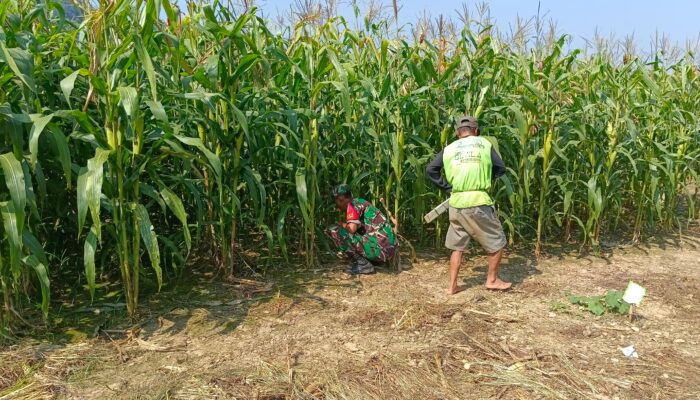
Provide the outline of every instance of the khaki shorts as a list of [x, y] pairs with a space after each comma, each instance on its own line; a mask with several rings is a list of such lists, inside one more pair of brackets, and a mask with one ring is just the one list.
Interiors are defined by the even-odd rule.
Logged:
[[485, 205], [467, 208], [456, 208], [450, 207], [449, 212], [450, 226], [446, 238], [445, 245], [449, 250], [466, 251], [472, 238], [476, 240], [488, 254], [497, 252], [506, 246], [506, 238], [499, 220], [493, 207]]

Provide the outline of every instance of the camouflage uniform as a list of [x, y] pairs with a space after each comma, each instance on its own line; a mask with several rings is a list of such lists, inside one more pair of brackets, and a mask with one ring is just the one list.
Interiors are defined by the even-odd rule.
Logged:
[[364, 199], [354, 198], [348, 206], [347, 222], [357, 223], [360, 225], [355, 235], [335, 224], [328, 228], [327, 234], [340, 251], [351, 260], [355, 260], [358, 256], [374, 262], [385, 262], [393, 257], [396, 252], [398, 243], [393, 231], [387, 219], [379, 210]]

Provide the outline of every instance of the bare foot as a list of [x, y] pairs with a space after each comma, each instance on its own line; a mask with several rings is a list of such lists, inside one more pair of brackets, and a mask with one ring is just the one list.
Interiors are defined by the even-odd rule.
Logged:
[[466, 286], [458, 286], [452, 289], [448, 289], [448, 294], [453, 295], [463, 291], [466, 290]]
[[511, 288], [512, 284], [513, 283], [502, 281], [502, 280], [497, 278], [497, 279], [491, 282], [486, 282], [485, 286], [487, 289], [494, 290], [507, 290]]

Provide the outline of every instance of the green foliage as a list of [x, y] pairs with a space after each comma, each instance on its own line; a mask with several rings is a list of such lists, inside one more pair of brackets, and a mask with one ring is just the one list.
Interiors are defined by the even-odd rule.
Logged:
[[577, 304], [586, 307], [587, 310], [598, 316], [608, 313], [614, 313], [624, 315], [628, 314], [631, 306], [623, 300], [623, 293], [615, 290], [610, 290], [607, 294], [599, 296], [579, 296], [573, 295], [569, 297], [571, 304]]
[[554, 302], [552, 302], [549, 306], [549, 310], [553, 312], [570, 313], [571, 309], [570, 305], [566, 303], [558, 301]]

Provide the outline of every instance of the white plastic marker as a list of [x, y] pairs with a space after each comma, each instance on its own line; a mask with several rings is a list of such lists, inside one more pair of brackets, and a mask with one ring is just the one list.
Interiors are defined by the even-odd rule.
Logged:
[[639, 356], [633, 345], [624, 348], [620, 348], [620, 349], [625, 356], [631, 358], [639, 358]]
[[630, 281], [623, 295], [623, 300], [629, 304], [638, 306], [641, 302], [646, 293], [646, 289], [643, 287], [632, 281]]
[[646, 293], [646, 289], [643, 287], [632, 281], [630, 281], [623, 295], [623, 300], [629, 304], [630, 304], [629, 317], [631, 322], [633, 319], [633, 315], [635, 307], [639, 305], [644, 297]]

